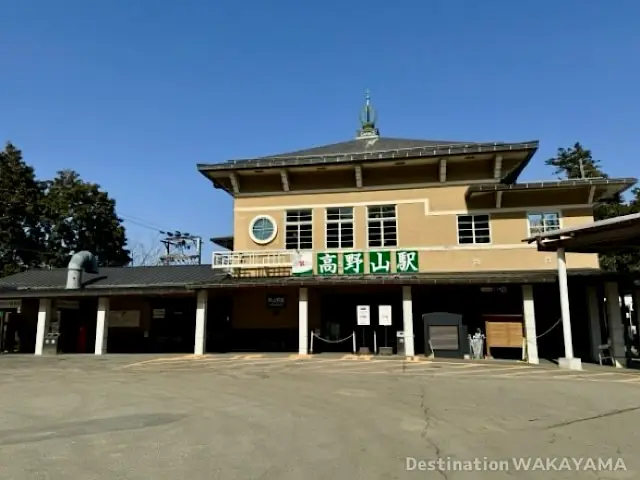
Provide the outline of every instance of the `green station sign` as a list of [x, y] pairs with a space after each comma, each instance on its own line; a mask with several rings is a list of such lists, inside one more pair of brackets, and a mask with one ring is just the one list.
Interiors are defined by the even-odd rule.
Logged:
[[331, 252], [316, 253], [316, 271], [318, 275], [328, 276], [343, 275], [386, 274], [419, 273], [419, 259], [418, 252], [413, 250], [398, 250], [394, 252], [389, 251], [357, 252], [352, 251], [339, 253]]

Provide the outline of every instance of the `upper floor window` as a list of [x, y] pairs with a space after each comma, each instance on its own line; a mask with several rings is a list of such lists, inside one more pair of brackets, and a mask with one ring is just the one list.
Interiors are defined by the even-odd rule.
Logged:
[[487, 244], [491, 242], [490, 227], [490, 219], [488, 214], [481, 214], [479, 215], [459, 215], [457, 219], [458, 223], [458, 244]]
[[285, 223], [285, 248], [295, 250], [309, 250], [313, 248], [313, 240], [312, 209], [302, 209], [300, 210], [290, 210], [286, 212]]
[[535, 236], [550, 231], [556, 230], [560, 228], [560, 216], [558, 212], [536, 212], [534, 213], [529, 213], [528, 216], [529, 232], [530, 236]]
[[339, 207], [335, 208], [326, 208], [326, 249], [350, 248], [354, 248], [354, 216], [352, 207]]
[[393, 247], [397, 246], [397, 230], [396, 205], [383, 205], [381, 206], [372, 206], [368, 207], [367, 227], [368, 237], [368, 247]]

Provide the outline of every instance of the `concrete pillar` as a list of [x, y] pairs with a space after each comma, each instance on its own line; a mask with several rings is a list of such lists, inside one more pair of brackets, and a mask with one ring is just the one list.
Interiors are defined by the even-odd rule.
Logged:
[[619, 291], [617, 282], [605, 282], [605, 288], [607, 315], [607, 321], [609, 337], [609, 343], [611, 350], [611, 354], [614, 359], [615, 366], [619, 368], [626, 366], [626, 349], [624, 327], [622, 316], [620, 301]]
[[602, 337], [600, 319], [600, 300], [597, 286], [588, 286], [587, 289], [588, 313], [589, 317], [589, 326], [591, 350], [592, 359], [594, 362], [598, 362], [599, 356], [599, 346], [603, 344]]
[[206, 290], [200, 290], [197, 294], [197, 303], [195, 325], [195, 336], [194, 355], [204, 355], [206, 351], [207, 323], [208, 305], [208, 295], [210, 293]]
[[522, 285], [523, 307], [524, 324], [526, 341], [526, 350], [528, 363], [535, 364], [539, 364], [536, 327], [536, 322], [534, 300], [533, 289], [532, 285]]
[[575, 370], [582, 370], [581, 359], [573, 357], [573, 350], [571, 324], [569, 298], [567, 273], [566, 264], [566, 258], [564, 248], [558, 248], [557, 253], [557, 258], [561, 315], [563, 330], [565, 357], [559, 359], [558, 363], [560, 368]]
[[39, 299], [39, 307], [37, 321], [36, 339], [35, 348], [35, 355], [42, 355], [45, 335], [47, 333], [51, 319], [52, 311], [52, 299]]
[[403, 324], [405, 344], [405, 354], [407, 357], [411, 357], [415, 356], [414, 338], [412, 292], [411, 286], [402, 286], [402, 293], [403, 317]]
[[96, 323], [95, 355], [101, 355], [107, 353], [108, 329], [108, 324], [110, 305], [110, 301], [109, 297], [99, 297], [98, 301], [98, 305]]
[[299, 290], [299, 355], [308, 355], [308, 350], [309, 335], [308, 326], [308, 289], [302, 286]]

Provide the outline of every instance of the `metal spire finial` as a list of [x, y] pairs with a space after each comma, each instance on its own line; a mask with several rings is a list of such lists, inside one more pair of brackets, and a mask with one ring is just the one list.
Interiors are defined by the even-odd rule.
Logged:
[[365, 105], [361, 112], [360, 116], [361, 128], [358, 133], [358, 139], [363, 138], [376, 138], [380, 135], [375, 125], [376, 117], [375, 111], [371, 104], [371, 97], [370, 90], [366, 88], [365, 97]]

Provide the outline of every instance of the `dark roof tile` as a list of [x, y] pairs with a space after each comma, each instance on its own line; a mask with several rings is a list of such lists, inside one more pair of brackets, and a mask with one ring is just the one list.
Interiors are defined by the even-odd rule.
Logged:
[[[110, 267], [100, 269], [99, 275], [83, 273], [83, 280], [84, 288], [90, 289], [113, 288], [141, 288], [183, 286], [207, 282], [215, 283], [223, 280], [227, 275], [213, 270], [210, 265], [185, 265], [183, 266], [152, 266], [130, 267]], [[68, 269], [60, 268], [51, 270], [30, 270], [0, 279], [0, 289], [65, 289]]]

